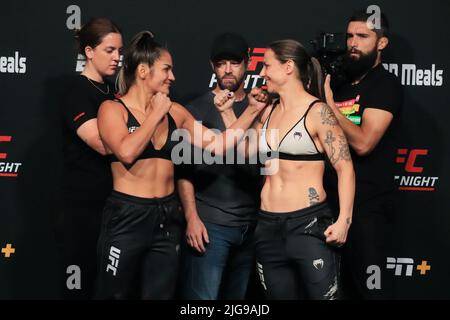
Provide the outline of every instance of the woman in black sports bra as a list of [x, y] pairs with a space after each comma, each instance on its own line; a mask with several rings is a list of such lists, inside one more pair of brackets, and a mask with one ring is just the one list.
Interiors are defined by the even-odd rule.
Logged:
[[[131, 298], [154, 299], [173, 299], [176, 283], [181, 235], [184, 229], [184, 217], [175, 192], [172, 150], [178, 141], [175, 137], [178, 133], [177, 128], [186, 130], [193, 143], [200, 147], [220, 152], [234, 145], [234, 139], [225, 139], [230, 129], [247, 129], [259, 113], [266, 105], [267, 97], [265, 93], [257, 92], [250, 98], [250, 104], [241, 116], [227, 131], [219, 135], [196, 123], [191, 114], [181, 105], [171, 101], [168, 96], [170, 85], [175, 79], [172, 69], [172, 59], [168, 50], [154, 41], [153, 36], [148, 30], [137, 34], [132, 40], [124, 55], [123, 66], [118, 77], [120, 99], [107, 101], [101, 105], [98, 115], [98, 124], [101, 137], [110, 156], [113, 179], [113, 190], [104, 208], [102, 229], [98, 245], [98, 270], [96, 299], [124, 299]], [[228, 110], [223, 110], [223, 116]]]
[[[321, 84], [317, 75], [321, 75], [320, 66], [317, 61], [309, 56], [301, 44], [293, 40], [282, 40], [271, 43], [264, 55], [264, 66], [260, 74], [266, 81], [268, 91], [279, 95], [280, 99], [264, 111], [256, 126], [260, 133], [259, 140], [259, 150], [262, 154], [271, 152], [271, 158], [264, 163], [266, 167], [276, 168], [266, 178], [261, 194], [261, 208], [255, 233], [257, 250], [257, 267], [266, 296], [271, 299], [334, 299], [338, 297], [338, 284], [339, 256], [335, 248], [344, 244], [351, 221], [355, 184], [353, 167], [346, 139], [333, 113], [327, 105], [319, 100]], [[331, 211], [326, 202], [326, 195], [322, 182], [324, 171], [325, 153], [337, 172], [339, 179], [340, 212], [336, 223]]]

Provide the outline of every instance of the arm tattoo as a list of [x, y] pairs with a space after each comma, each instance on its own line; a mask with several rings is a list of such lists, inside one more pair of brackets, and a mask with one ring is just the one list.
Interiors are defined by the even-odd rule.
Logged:
[[330, 162], [334, 165], [336, 163], [338, 159], [335, 158], [335, 149], [333, 145], [333, 142], [337, 139], [333, 137], [333, 134], [331, 130], [328, 130], [326, 133], [326, 138], [324, 142], [326, 143], [329, 149], [329, 158]]
[[344, 135], [339, 135], [339, 145], [340, 143], [339, 150], [339, 159], [346, 160], [351, 160], [350, 150], [349, 149], [347, 141]]
[[324, 142], [326, 143], [329, 149], [329, 159], [332, 165], [334, 165], [340, 160], [351, 160], [350, 150], [349, 149], [347, 141], [344, 135], [340, 135], [338, 136], [339, 142], [339, 150], [338, 154], [336, 154], [336, 150], [333, 144], [336, 140], [331, 130], [328, 130], [326, 134], [326, 138]]
[[322, 107], [320, 113], [322, 121], [322, 124], [326, 124], [332, 126], [336, 126], [338, 123], [338, 121], [334, 113], [331, 109], [327, 104], [322, 104]]
[[320, 199], [319, 200], [319, 196], [315, 188], [310, 187], [308, 190], [309, 194], [310, 206], [311, 206], [318, 203]]
[[346, 221], [347, 225], [350, 225], [351, 223], [351, 218], [347, 218]]

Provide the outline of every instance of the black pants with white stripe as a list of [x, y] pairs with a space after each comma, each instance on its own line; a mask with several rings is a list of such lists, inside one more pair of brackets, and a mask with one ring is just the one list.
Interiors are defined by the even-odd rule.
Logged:
[[178, 200], [175, 194], [160, 198], [153, 198], [149, 199], [136, 197], [113, 191], [106, 203], [103, 214], [102, 228], [98, 243], [97, 252], [98, 268], [95, 299], [170, 299], [174, 296], [180, 257], [179, 251], [181, 238], [184, 227], [184, 217]]
[[255, 231], [256, 243], [257, 267], [261, 283], [268, 299], [312, 299], [316, 300], [337, 299], [339, 291], [338, 287], [339, 255], [336, 248], [326, 244], [324, 233], [327, 227], [333, 223], [333, 214], [327, 203], [320, 203], [307, 208], [292, 212], [284, 213], [274, 213], [263, 211], [259, 211], [257, 227]]

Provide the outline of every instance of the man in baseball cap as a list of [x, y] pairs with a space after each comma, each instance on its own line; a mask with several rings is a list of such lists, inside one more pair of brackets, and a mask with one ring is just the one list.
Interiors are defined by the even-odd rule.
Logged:
[[[179, 175], [178, 187], [187, 222], [185, 247], [183, 249], [182, 286], [181, 295], [183, 299], [193, 300], [244, 299], [246, 294], [251, 272], [254, 268], [254, 248], [253, 235], [259, 203], [259, 170], [257, 164], [225, 165], [216, 164], [184, 167]], [[223, 131], [231, 124], [232, 119], [227, 120], [221, 109], [232, 110], [234, 120], [240, 116], [248, 105], [248, 99], [244, 87], [244, 79], [249, 58], [247, 42], [239, 35], [232, 33], [224, 33], [217, 36], [213, 41], [211, 49], [210, 60], [218, 85], [185, 106], [197, 120], [202, 121], [209, 127]]]
[[231, 59], [240, 62], [243, 60], [248, 63], [249, 56], [248, 52], [249, 50], [248, 45], [245, 39], [241, 36], [237, 34], [233, 33], [223, 33], [216, 37], [213, 42], [211, 49], [211, 56], [210, 56], [212, 63], [222, 59]]
[[[224, 95], [231, 97], [233, 93], [237, 95], [236, 100], [240, 101], [244, 99], [246, 95], [243, 86], [243, 81], [249, 58], [247, 41], [241, 36], [237, 34], [228, 32], [219, 35], [214, 39], [211, 48], [211, 53], [210, 58], [211, 66], [216, 76], [218, 85], [213, 91], [214, 95], [216, 95], [216, 100]], [[227, 90], [228, 92], [222, 92]]]

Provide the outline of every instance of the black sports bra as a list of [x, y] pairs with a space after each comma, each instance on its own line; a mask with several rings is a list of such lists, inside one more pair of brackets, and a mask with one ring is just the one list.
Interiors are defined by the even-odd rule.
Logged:
[[[148, 145], [135, 161], [139, 160], [153, 158], [160, 158], [164, 159], [171, 160], [171, 153], [173, 148], [177, 143], [177, 141], [172, 141], [171, 138], [173, 132], [177, 129], [176, 124], [170, 113], [167, 113], [168, 119], [168, 125], [169, 127], [167, 139], [165, 143], [161, 149], [155, 149], [153, 143], [149, 141]], [[128, 115], [127, 127], [130, 134], [139, 128], [140, 124], [127, 107], [121, 99], [116, 99], [115, 101], [120, 102], [124, 106], [127, 111]], [[119, 162], [118, 158], [113, 154], [107, 156], [110, 162]]]

